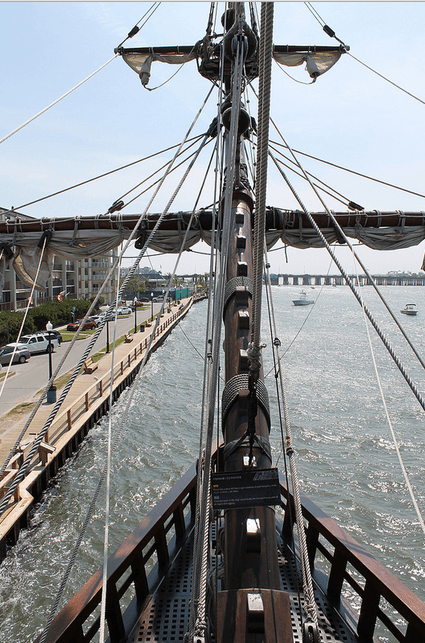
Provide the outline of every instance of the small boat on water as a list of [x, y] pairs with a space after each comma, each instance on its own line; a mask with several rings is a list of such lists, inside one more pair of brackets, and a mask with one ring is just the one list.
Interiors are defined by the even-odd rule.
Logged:
[[418, 312], [416, 306], [417, 305], [413, 303], [409, 303], [405, 305], [405, 308], [400, 311], [403, 314], [410, 316], [416, 316]]
[[314, 300], [312, 300], [307, 298], [307, 294], [305, 291], [301, 291], [301, 292], [298, 299], [292, 300], [294, 305], [297, 306], [305, 306], [309, 305], [314, 304]]

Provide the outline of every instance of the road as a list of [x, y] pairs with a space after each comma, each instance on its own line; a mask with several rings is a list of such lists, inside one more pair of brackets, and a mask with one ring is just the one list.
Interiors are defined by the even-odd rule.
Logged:
[[[48, 379], [49, 367], [47, 354], [35, 354], [25, 364], [12, 364], [11, 373], [15, 373], [7, 381], [0, 398], [0, 418], [11, 409], [24, 402], [33, 401], [34, 396], [46, 386]], [[88, 339], [83, 339], [76, 342], [72, 351], [66, 359], [61, 372], [65, 373], [74, 368], [82, 356], [87, 345]], [[120, 337], [129, 331], [134, 332], [134, 314], [118, 318], [117, 323], [116, 338]], [[56, 349], [52, 356], [53, 369], [58, 365], [69, 345], [69, 342], [62, 342], [61, 346]], [[91, 352], [97, 352], [106, 346], [107, 332], [105, 325]], [[151, 314], [150, 306], [146, 309], [137, 311], [137, 321], [138, 325], [149, 318]], [[109, 323], [109, 340], [112, 344], [113, 336], [113, 324]], [[160, 310], [161, 303], [154, 303], [154, 314]], [[8, 367], [3, 366], [0, 372], [5, 373]], [[0, 379], [0, 392], [3, 385], [3, 379]]]

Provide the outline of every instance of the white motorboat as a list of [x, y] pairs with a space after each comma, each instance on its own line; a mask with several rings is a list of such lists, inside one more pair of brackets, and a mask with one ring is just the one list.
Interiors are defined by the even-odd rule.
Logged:
[[417, 312], [416, 304], [412, 303], [408, 304], [406, 304], [404, 310], [403, 308], [400, 312], [406, 315], [412, 316], [416, 316], [418, 311]]
[[314, 303], [314, 300], [311, 300], [307, 298], [307, 294], [305, 291], [301, 291], [301, 292], [298, 299], [293, 300], [293, 304], [296, 306], [303, 306], [310, 305]]

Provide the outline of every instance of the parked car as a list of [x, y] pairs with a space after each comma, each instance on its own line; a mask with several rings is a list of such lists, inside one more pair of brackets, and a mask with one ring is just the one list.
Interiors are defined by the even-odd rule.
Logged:
[[21, 337], [22, 343], [26, 344], [30, 353], [53, 352], [55, 348], [59, 346], [59, 342], [57, 338], [51, 333], [50, 341], [48, 332], [40, 332], [38, 333], [29, 335], [25, 335]]
[[[75, 331], [79, 328], [82, 323], [83, 319], [80, 319], [75, 322], [72, 322], [67, 325], [67, 330], [70, 331]], [[97, 327], [97, 323], [91, 319], [87, 319], [82, 329], [83, 330], [89, 330], [94, 329]]]
[[[62, 343], [63, 339], [61, 334], [58, 330], [52, 329], [50, 332], [52, 338], [52, 340], [54, 336], [58, 341], [59, 345]], [[32, 335], [49, 335], [49, 331], [37, 331], [36, 333], [32, 333]]]
[[97, 328], [100, 319], [98, 315], [93, 315], [88, 318], [88, 321], [94, 321]]
[[[13, 359], [13, 363], [23, 363], [27, 361], [31, 356], [29, 351], [27, 345], [18, 343]], [[0, 361], [1, 365], [8, 365], [10, 361], [15, 345], [15, 343], [11, 343], [0, 349]]]
[[133, 312], [131, 308], [128, 306], [124, 306], [120, 308], [119, 307], [117, 311], [118, 315], [127, 315], [132, 313]]
[[111, 311], [108, 316], [106, 312], [99, 313], [101, 314], [99, 315], [100, 321], [104, 321], [106, 318], [106, 321], [114, 321], [115, 317], [115, 312], [113, 311]]

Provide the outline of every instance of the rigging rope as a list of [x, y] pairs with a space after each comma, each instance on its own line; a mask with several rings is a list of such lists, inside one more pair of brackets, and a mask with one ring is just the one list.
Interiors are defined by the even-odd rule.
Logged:
[[408, 91], [403, 88], [365, 63], [360, 60], [350, 53], [349, 48], [337, 37], [335, 33], [324, 21], [309, 1], [304, 3], [311, 12], [322, 27], [326, 34], [332, 38], [335, 38], [344, 48], [346, 53], [357, 62], [359, 63], [378, 76], [401, 91], [419, 102], [425, 106], [425, 101]]
[[[378, 386], [380, 393], [387, 421], [391, 434], [394, 446], [396, 451], [400, 466], [411, 500], [422, 530], [425, 535], [425, 524], [411, 485], [410, 480], [401, 455], [399, 446], [391, 420], [386, 402], [386, 400], [381, 381], [373, 347], [371, 340], [369, 327], [367, 323], [363, 299], [362, 300], [363, 320], [364, 318], [365, 323], [369, 346], [371, 354]], [[356, 269], [357, 279], [359, 283], [358, 275]]]
[[[129, 39], [134, 37], [146, 24], [160, 6], [161, 2], [154, 2], [141, 18], [131, 30], [128, 34], [126, 38], [119, 44], [117, 48], [119, 48]], [[147, 16], [148, 16], [143, 24], [139, 27], [139, 23]]]
[[[328, 165], [347, 172], [352, 174], [395, 189], [401, 191], [423, 198], [425, 198], [425, 194], [420, 193], [412, 191], [407, 189], [384, 181], [361, 173], [342, 166], [306, 153], [299, 150], [293, 149], [295, 153]], [[275, 141], [270, 142], [274, 144], [288, 149], [286, 145]], [[270, 120], [279, 134], [279, 131], [276, 125], [272, 119]]]
[[[168, 295], [174, 277], [185, 245], [195, 211], [196, 205], [192, 213], [190, 221], [183, 238], [180, 251], [175, 264], [173, 272], [170, 276], [164, 298], [153, 329], [151, 333], [144, 357], [130, 391], [124, 411], [121, 416], [120, 421], [111, 451], [113, 452], [123, 427], [124, 421], [127, 417], [130, 406], [137, 387], [136, 384], [140, 378], [149, 355], [151, 346], [160, 322], [161, 317]], [[66, 571], [41, 638], [39, 643], [44, 643], [58, 606], [76, 558], [80, 546], [92, 514], [105, 477], [107, 474], [107, 463], [105, 463], [100, 479], [86, 516], [75, 546], [70, 558]], [[124, 281], [120, 289], [118, 299], [123, 294], [129, 278], [135, 271], [141, 259], [144, 255], [158, 226], [155, 226]], [[163, 217], [171, 206], [179, 190], [187, 177], [190, 170], [194, 164], [194, 160], [190, 168], [180, 182], [179, 186], [173, 194], [166, 207], [162, 215]], [[189, 134], [200, 114], [199, 111], [186, 137]], [[121, 254], [121, 258], [127, 248], [127, 244]], [[198, 152], [200, 152], [203, 146], [202, 143]]]
[[[111, 449], [112, 445], [112, 423], [113, 391], [115, 356], [117, 319], [118, 313], [117, 308], [115, 311], [113, 333], [113, 342], [111, 358], [110, 379], [109, 406], [107, 441], [106, 472], [105, 495], [105, 518], [104, 535], [103, 564], [102, 585], [100, 615], [99, 643], [104, 643], [105, 637], [105, 620], [106, 614], [107, 586], [109, 535], [110, 513], [110, 481], [112, 453]], [[121, 260], [117, 269], [116, 290], [115, 301], [119, 301], [119, 290], [121, 267]]]
[[303, 85], [311, 85], [315, 83], [317, 79], [317, 77], [315, 77], [309, 82], [299, 80], [289, 74], [278, 61], [275, 61], [280, 70], [288, 77], [295, 82], [296, 82]]
[[403, 88], [366, 64], [359, 59], [354, 56], [353, 54], [348, 51], [345, 52], [358, 63], [359, 63], [387, 82], [406, 94], [422, 104], [425, 105], [425, 101], [408, 91]]
[[260, 351], [261, 303], [265, 230], [268, 148], [270, 109], [271, 69], [273, 45], [273, 29], [274, 3], [270, 2], [261, 4], [261, 14], [259, 56], [258, 138], [257, 151], [257, 167], [256, 198], [253, 246], [253, 288], [252, 305], [253, 315], [251, 341], [248, 350], [248, 355], [250, 363], [250, 374], [255, 383], [258, 379], [260, 364]]
[[[351, 201], [323, 182], [317, 177], [310, 173], [306, 172], [312, 178], [321, 183], [336, 193], [333, 194], [324, 188], [314, 183], [315, 187], [316, 187], [329, 196], [334, 199], [338, 201], [344, 205], [348, 207], [348, 205]], [[297, 172], [291, 167], [279, 160], [269, 151], [269, 155], [278, 168], [278, 162], [296, 175], [305, 180], [305, 177], [301, 174]], [[335, 194], [339, 194], [342, 198], [338, 198]]]
[[[15, 490], [23, 479], [38, 448], [43, 438], [47, 432], [62, 403], [76, 378], [106, 322], [106, 315], [104, 320], [97, 329], [89, 341], [88, 345], [68, 382], [65, 386], [59, 398], [33, 444], [26, 459], [20, 468], [18, 473], [0, 503], [0, 515], [7, 509], [8, 503]], [[88, 317], [91, 313], [118, 263], [119, 258], [117, 258], [110, 269], [105, 280], [86, 314], [82, 323], [73, 338], [64, 356], [52, 376], [52, 380], [57, 376], [66, 358], [78, 337], [80, 331]], [[139, 254], [138, 260], [129, 271], [120, 288], [120, 297], [124, 291], [129, 280], [133, 274], [147, 247], [160, 225], [168, 210], [171, 205], [171, 199], [167, 208], [158, 219], [143, 248]], [[140, 216], [137, 224], [132, 231], [122, 251], [124, 253], [136, 234], [142, 220], [156, 197], [168, 174], [166, 172], [146, 207], [145, 211]], [[170, 171], [173, 164], [199, 117], [214, 87], [212, 85], [202, 106], [198, 112], [180, 146], [169, 165]], [[41, 404], [49, 387], [48, 383], [26, 423], [23, 430], [27, 429]], [[107, 312], [109, 314], [116, 302], [112, 303]], [[202, 143], [198, 151], [200, 152], [203, 147]], [[176, 190], [171, 198], [175, 198]], [[195, 161], [196, 157], [192, 162], [191, 168]]]
[[[216, 270], [218, 274], [212, 315], [213, 321], [211, 350], [212, 364], [207, 389], [208, 411], [206, 421], [206, 445], [204, 459], [204, 470], [199, 517], [199, 536], [193, 552], [198, 570], [200, 561], [204, 560], [208, 552], [205, 546], [205, 535], [209, 529], [208, 495], [209, 491], [209, 480], [212, 457], [212, 442], [218, 378], [220, 343], [226, 272], [226, 266], [231, 232], [233, 228], [234, 214], [232, 210], [232, 200], [235, 177], [235, 162], [238, 139], [238, 127], [242, 87], [242, 78], [244, 58], [240, 38], [237, 43], [234, 67], [232, 95], [232, 107], [226, 154], [226, 166], [228, 170], [224, 194], [223, 219], [220, 260]], [[200, 632], [205, 633], [205, 596], [207, 577], [205, 573], [193, 575], [194, 584], [192, 604], [195, 610], [189, 621], [188, 637], [193, 636], [196, 631], [198, 637]], [[236, 12], [240, 15], [243, 10], [243, 3], [236, 3]], [[201, 561], [201, 569], [206, 568]], [[224, 56], [224, 47], [222, 47], [222, 56]]]
[[90, 79], [109, 64], [113, 60], [118, 57], [116, 53], [115, 55], [95, 71], [60, 97], [53, 102], [17, 128], [4, 137], [0, 139], [0, 144], [2, 143], [25, 127], [58, 103]]
[[[147, 84], [143, 84], [142, 87], [148, 91], [153, 91], [163, 87], [164, 86], [169, 82], [179, 73], [186, 63], [187, 62], [183, 62], [173, 74], [167, 79], [164, 82], [157, 86], [152, 88], [147, 86]], [[191, 55], [195, 49], [197, 45], [196, 43], [192, 48], [189, 53], [189, 55]]]
[[[337, 225], [345, 241], [355, 256], [370, 281], [370, 282], [393, 320], [405, 339], [415, 356], [418, 360], [423, 368], [425, 369], [425, 364], [422, 358], [410, 339], [399, 321], [386, 301], [373, 278], [363, 263], [353, 250], [353, 244], [349, 242], [342, 229]], [[280, 169], [277, 165], [276, 160], [272, 154], [270, 155], [284, 178], [285, 178], [285, 174]], [[332, 214], [332, 218], [335, 224], [336, 220]], [[304, 174], [311, 176], [308, 172]], [[328, 213], [329, 213], [328, 209], [324, 206]], [[310, 183], [313, 187], [315, 184]], [[301, 176], [297, 173], [298, 176]]]
[[[282, 171], [282, 175], [311, 224], [321, 239], [323, 244], [327, 249], [341, 273], [345, 281], [352, 291], [359, 304], [363, 306], [360, 296], [352, 281], [340, 263], [319, 227], [294, 189], [286, 175]], [[368, 308], [364, 304], [364, 309], [369, 320], [395, 363], [415, 396], [423, 409], [425, 411], [425, 402], [403, 365], [372, 315]], [[319, 200], [330, 217], [335, 227], [336, 227], [370, 280], [374, 283], [373, 279], [367, 269], [363, 264], [332, 213], [320, 197], [300, 163], [280, 132], [279, 133], [282, 139]], [[379, 293], [375, 283], [375, 289]]]
[[[151, 184], [141, 192], [128, 201], [123, 207], [126, 207], [135, 201], [159, 183], [160, 179], [159, 179]], [[168, 174], [170, 174], [179, 168], [184, 164], [190, 159], [194, 157], [197, 153], [197, 150], [188, 156], [177, 164], [170, 170]], [[125, 194], [121, 198], [125, 197], [138, 187], [147, 181], [164, 168], [166, 164], [154, 172], [140, 183], [134, 187]], [[214, 139], [207, 140], [206, 136], [202, 144], [204, 148]], [[179, 156], [188, 150], [194, 143], [193, 143], [179, 154]], [[194, 142], [198, 142], [202, 135], [201, 136]]]
[[[313, 586], [310, 564], [303, 519], [298, 474], [295, 459], [295, 452], [292, 441], [291, 427], [281, 365], [281, 358], [279, 348], [281, 343], [277, 336], [277, 330], [272, 296], [268, 260], [265, 252], [266, 274], [266, 289], [270, 303], [269, 310], [272, 344], [272, 349], [275, 372], [276, 389], [279, 408], [279, 413], [282, 447], [288, 459], [291, 474], [294, 505], [299, 545], [299, 551], [303, 581], [305, 608], [307, 618], [304, 624], [313, 623], [318, 633], [318, 618]], [[280, 403], [281, 399], [283, 407], [285, 430], [285, 439], [283, 433]], [[287, 504], [287, 511], [292, 512], [291, 503], [288, 495]], [[287, 482], [288, 494], [290, 486]], [[301, 610], [301, 600], [299, 606]], [[286, 442], [286, 450], [284, 446]]]
[[[277, 141], [270, 141], [273, 145], [277, 145], [289, 150], [292, 155], [295, 153], [328, 165], [360, 177], [395, 189], [421, 198], [425, 198], [425, 194], [419, 193], [373, 177], [364, 174], [337, 164], [331, 162], [314, 156], [293, 148], [289, 148], [285, 141], [282, 144]], [[271, 116], [270, 120], [276, 131], [281, 137], [284, 140], [275, 122]], [[255, 96], [258, 98], [258, 95], [250, 80], [249, 84]]]
[[[308, 313], [304, 319], [300, 327], [291, 341], [283, 352], [281, 357], [285, 356], [292, 346], [301, 332], [308, 320], [310, 315], [313, 311], [316, 304], [324, 288], [325, 284], [325, 279], [322, 284], [317, 297], [314, 303], [310, 308]], [[264, 377], [265, 380], [273, 370], [273, 366]], [[330, 270], [332, 263], [332, 259], [331, 259], [326, 275], [327, 276]]]
[[[302, 173], [304, 179], [307, 180], [319, 200], [330, 217], [335, 227], [339, 232], [344, 241], [348, 246], [367, 276], [376, 292], [411, 349], [423, 368], [425, 368], [425, 364], [418, 352], [400, 323], [389, 306], [379, 289], [375, 281], [364, 264], [355, 252], [352, 244], [347, 237], [333, 214], [326, 205], [318, 193], [310, 179], [310, 174], [304, 170], [294, 152], [286, 142], [276, 125], [272, 120], [273, 125], [284, 143], [284, 147], [291, 153], [295, 163], [299, 168]], [[271, 156], [286, 182], [287, 180], [285, 173], [281, 171], [272, 155]], [[303, 208], [304, 207], [288, 182], [288, 184], [291, 190]], [[311, 218], [309, 212], [308, 217]]]
[[[210, 393], [212, 389], [213, 365], [212, 345], [215, 326], [215, 313], [214, 304], [216, 283], [214, 277], [218, 272], [218, 249], [220, 242], [220, 234], [217, 235], [217, 249], [216, 245], [216, 228], [218, 233], [218, 211], [219, 195], [222, 194], [223, 180], [220, 165], [223, 161], [223, 140], [220, 134], [220, 116], [223, 98], [224, 70], [224, 56], [222, 47], [219, 94], [220, 98], [217, 105], [217, 143], [215, 147], [216, 155], [214, 177], [214, 192], [212, 218], [212, 234], [210, 250], [209, 281], [208, 296], [207, 321], [205, 335], [205, 353], [201, 410], [200, 436], [198, 461], [199, 465], [196, 490], [196, 512], [194, 538], [194, 547], [192, 577], [192, 598], [190, 605], [189, 620], [185, 640], [192, 636], [195, 628], [195, 620], [198, 614], [198, 600], [200, 591], [201, 575], [198, 568], [202, 565], [202, 553], [200, 537], [202, 530], [208, 531], [205, 521], [206, 507], [204, 512], [200, 509], [208, 499], [208, 494], [205, 490], [205, 471], [209, 472], [212, 449], [212, 431], [208, 432], [208, 420], [211, 406]], [[206, 442], [204, 451], [204, 432], [206, 432]]]
[[[15, 211], [21, 209], [66, 192], [112, 174], [147, 160], [149, 160], [164, 153], [173, 150], [180, 145], [176, 144], [160, 151], [117, 168], [73, 185], [35, 200], [21, 205], [15, 208]], [[187, 142], [197, 141], [203, 136], [201, 135], [188, 140]], [[11, 211], [2, 214], [10, 214], [14, 213], [12, 209]]]

